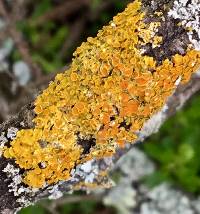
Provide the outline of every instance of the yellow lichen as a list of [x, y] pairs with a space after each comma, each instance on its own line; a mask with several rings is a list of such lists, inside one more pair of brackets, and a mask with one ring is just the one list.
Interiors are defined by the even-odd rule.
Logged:
[[[112, 155], [118, 147], [122, 147], [128, 142], [134, 142], [137, 137], [135, 132], [139, 130], [148, 119], [156, 112], [160, 110], [166, 101], [167, 97], [172, 94], [175, 88], [177, 79], [181, 78], [182, 82], [187, 82], [192, 74], [200, 67], [200, 52], [188, 48], [187, 53], [183, 56], [176, 54], [171, 60], [167, 59], [163, 61], [158, 67], [156, 62], [152, 57], [146, 56], [142, 56], [139, 46], [150, 43], [158, 45], [163, 39], [155, 35], [156, 28], [160, 26], [160, 22], [152, 23], [147, 25], [142, 21], [145, 15], [141, 10], [141, 2], [137, 0], [128, 6], [124, 12], [117, 15], [109, 25], [104, 27], [98, 34], [96, 38], [90, 38], [79, 47], [74, 54], [74, 58], [71, 67], [64, 73], [57, 75], [55, 79], [43, 93], [36, 98], [35, 105], [35, 110], [36, 116], [33, 121], [35, 125], [34, 129], [20, 130], [17, 134], [16, 138], [11, 143], [10, 148], [4, 147], [4, 156], [7, 158], [14, 158], [19, 167], [25, 170], [24, 177], [24, 182], [32, 187], [41, 187], [47, 184], [55, 183], [61, 180], [69, 179], [71, 170], [78, 164], [94, 158], [100, 158]], [[83, 147], [77, 143], [79, 139], [88, 139], [92, 138], [96, 140], [96, 145], [92, 147], [87, 155], [83, 153]]]

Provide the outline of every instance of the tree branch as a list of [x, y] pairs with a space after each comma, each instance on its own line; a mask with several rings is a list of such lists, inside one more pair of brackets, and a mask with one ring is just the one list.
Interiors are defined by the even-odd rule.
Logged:
[[[128, 6], [127, 10], [115, 17], [113, 21], [99, 33], [96, 38], [90, 38], [74, 53], [75, 57], [69, 70], [63, 74], [59, 74], [46, 90], [36, 98], [36, 101], [24, 107], [19, 114], [0, 125], [2, 155], [0, 169], [0, 207], [1, 213], [11, 213], [15, 210], [47, 197], [54, 199], [61, 197], [63, 193], [80, 189], [86, 189], [107, 188], [112, 186], [112, 181], [107, 177], [107, 172], [120, 157], [125, 154], [135, 143], [143, 141], [152, 134], [157, 132], [166, 119], [177, 112], [190, 97], [200, 89], [198, 73], [191, 75], [200, 69], [200, 53], [198, 47], [199, 41], [197, 23], [193, 26], [194, 22], [178, 13], [180, 6], [185, 8], [185, 15], [199, 16], [199, 5], [192, 1], [184, 2], [180, 1], [178, 6], [172, 1], [156, 1], [152, 4], [145, 0], [141, 2], [137, 0]], [[117, 125], [115, 130], [113, 125]]]

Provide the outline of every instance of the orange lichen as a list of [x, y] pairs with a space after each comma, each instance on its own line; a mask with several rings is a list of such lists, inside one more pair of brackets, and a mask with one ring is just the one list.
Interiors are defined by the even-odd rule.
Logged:
[[[192, 73], [196, 71], [200, 66], [200, 52], [188, 48], [187, 53], [183, 56], [177, 54], [170, 59], [166, 59], [158, 66], [156, 61], [152, 57], [146, 56], [142, 56], [140, 46], [150, 42], [157, 45], [163, 40], [155, 35], [156, 28], [160, 26], [159, 22], [148, 24], [143, 23], [144, 14], [141, 10], [141, 2], [137, 0], [128, 6], [124, 12], [117, 15], [109, 25], [103, 28], [98, 34], [96, 38], [90, 38], [79, 47], [74, 54], [74, 58], [71, 67], [64, 73], [57, 75], [54, 82], [51, 82], [49, 86], [42, 94], [38, 96], [35, 102], [35, 110], [36, 116], [33, 121], [35, 125], [34, 129], [20, 130], [17, 134], [16, 139], [11, 142], [10, 148], [4, 147], [4, 156], [7, 158], [14, 158], [19, 167], [25, 170], [24, 177], [24, 182], [30, 186], [35, 187], [41, 187], [46, 184], [56, 183], [57, 181], [69, 179], [71, 170], [78, 164], [94, 158], [100, 158], [112, 155], [118, 147], [122, 147], [128, 142], [134, 142], [137, 138], [136, 133], [151, 116], [160, 110], [166, 101], [167, 97], [172, 94], [176, 86], [177, 79], [181, 78], [182, 82], [188, 81]], [[82, 146], [78, 143], [79, 139], [89, 139], [91, 138], [95, 139], [95, 145], [91, 148], [89, 152], [84, 154]]]

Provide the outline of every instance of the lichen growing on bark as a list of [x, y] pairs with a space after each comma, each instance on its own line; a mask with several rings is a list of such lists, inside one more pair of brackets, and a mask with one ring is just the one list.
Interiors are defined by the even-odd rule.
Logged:
[[71, 170], [75, 168], [77, 164], [84, 163], [88, 160], [110, 156], [115, 153], [117, 147], [123, 147], [125, 143], [133, 143], [137, 138], [136, 132], [140, 130], [145, 122], [154, 114], [162, 108], [168, 97], [176, 90], [178, 80], [185, 84], [190, 78], [191, 74], [197, 70], [200, 66], [200, 52], [194, 49], [192, 44], [188, 44], [186, 54], [182, 55], [176, 54], [169, 59], [165, 59], [158, 65], [157, 61], [152, 57], [145, 55], [140, 47], [144, 47], [147, 44], [152, 44], [155, 48], [164, 42], [156, 33], [161, 23], [157, 22], [145, 23], [144, 20], [145, 14], [141, 9], [142, 3], [137, 0], [127, 6], [125, 11], [117, 15], [109, 25], [100, 30], [96, 38], [89, 38], [75, 51], [73, 61], [71, 66], [66, 72], [57, 75], [54, 81], [50, 83], [49, 87], [38, 96], [35, 102], [35, 110], [36, 116], [33, 121], [35, 125], [33, 129], [23, 129], [17, 132], [16, 138], [11, 142], [10, 146], [5, 146], [3, 155], [7, 158], [13, 158], [20, 168], [25, 171], [23, 181], [28, 185], [32, 187], [43, 187], [47, 184], [55, 183], [61, 180], [68, 180], [71, 176]]

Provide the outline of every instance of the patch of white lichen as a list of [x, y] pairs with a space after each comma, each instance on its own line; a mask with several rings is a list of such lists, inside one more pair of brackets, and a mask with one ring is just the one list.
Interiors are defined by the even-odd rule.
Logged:
[[[175, 3], [174, 4], [173, 8], [169, 11], [168, 15], [174, 18], [175, 19], [180, 19], [183, 26], [184, 26], [189, 30], [188, 35], [191, 42], [196, 50], [200, 50], [200, 4], [199, 0], [190, 0], [192, 1], [186, 0], [177, 0], [173, 2]], [[196, 33], [196, 37], [195, 35]]]
[[12, 181], [8, 186], [8, 191], [14, 193], [12, 194], [18, 198], [17, 201], [19, 203], [23, 206], [27, 206], [31, 204], [31, 202], [27, 199], [26, 194], [34, 193], [35, 192], [39, 190], [27, 187], [24, 187], [22, 184], [22, 177], [20, 174], [20, 170], [11, 164], [9, 162], [6, 167], [2, 170], [6, 174], [8, 178], [12, 179]]

